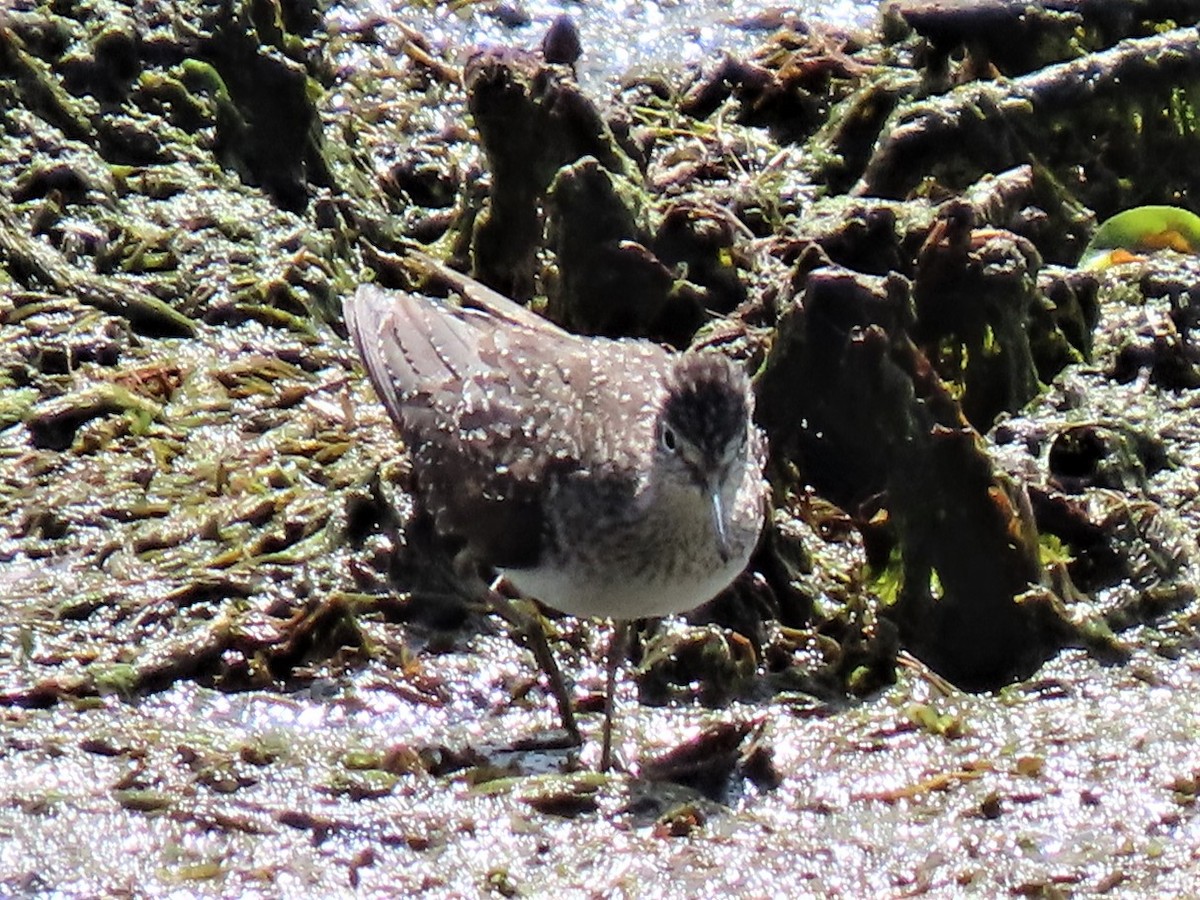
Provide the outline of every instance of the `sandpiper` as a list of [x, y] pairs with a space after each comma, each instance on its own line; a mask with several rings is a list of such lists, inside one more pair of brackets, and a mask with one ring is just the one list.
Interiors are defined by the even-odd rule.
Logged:
[[345, 322], [373, 384], [412, 457], [416, 493], [439, 531], [463, 542], [455, 568], [472, 574], [478, 591], [500, 615], [523, 632], [548, 675], [567, 733], [579, 739], [570, 699], [540, 627], [523, 616], [477, 573], [486, 565], [522, 593], [569, 615], [610, 618], [616, 622], [609, 651], [601, 771], [611, 766], [614, 679], [629, 620], [685, 612], [713, 598], [743, 571], [762, 529], [767, 488], [763, 476], [765, 438], [752, 421], [753, 397], [747, 376], [733, 361], [715, 351], [671, 352], [649, 341], [575, 336], [481, 284], [430, 260], [424, 261], [460, 295], [456, 302], [364, 284], [344, 304]]

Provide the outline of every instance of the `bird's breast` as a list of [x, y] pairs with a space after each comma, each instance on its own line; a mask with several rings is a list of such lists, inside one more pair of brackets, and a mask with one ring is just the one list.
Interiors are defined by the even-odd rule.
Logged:
[[762, 524], [762, 511], [751, 504], [734, 505], [728, 526], [730, 553], [723, 553], [702, 493], [695, 491], [694, 505], [658, 495], [645, 505], [634, 503], [634, 515], [628, 517], [606, 516], [594, 505], [590, 515], [555, 517], [556, 540], [549, 541], [536, 567], [505, 570], [505, 575], [520, 591], [570, 615], [633, 619], [686, 612], [710, 600], [730, 585], [747, 564]]

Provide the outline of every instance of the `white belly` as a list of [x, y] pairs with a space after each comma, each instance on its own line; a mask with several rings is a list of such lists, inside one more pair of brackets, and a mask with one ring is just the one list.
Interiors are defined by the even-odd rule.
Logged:
[[[730, 557], [723, 559], [709, 499], [692, 485], [665, 485], [639, 496], [641, 521], [614, 524], [601, 515], [565, 517], [557, 523], [558, 532], [576, 535], [572, 545], [552, 551], [537, 567], [504, 570], [503, 574], [517, 590], [569, 615], [630, 620], [685, 612], [705, 603], [729, 586], [747, 565], [762, 525], [764, 488], [759, 472], [748, 467], [737, 503], [732, 491], [725, 501]], [[564, 505], [569, 509], [586, 508], [590, 499], [586, 495]]]
[[580, 580], [577, 573], [554, 567], [504, 571], [504, 575], [517, 589], [555, 609], [570, 615], [632, 620], [639, 618], [660, 616], [689, 611], [713, 598], [731, 583], [743, 569], [748, 559], [735, 559], [722, 566], [704, 572], [684, 573], [676, 572], [671, 579], [639, 577], [617, 570]]

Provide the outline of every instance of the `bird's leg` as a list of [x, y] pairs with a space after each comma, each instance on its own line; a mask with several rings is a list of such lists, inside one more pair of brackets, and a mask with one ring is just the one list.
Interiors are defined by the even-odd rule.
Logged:
[[625, 655], [629, 628], [629, 622], [625, 620], [615, 620], [608, 652], [606, 687], [602, 749], [599, 767], [600, 772], [607, 772], [611, 766], [612, 758], [612, 724], [614, 716], [616, 672]]
[[498, 576], [486, 592], [486, 599], [491, 609], [511, 626], [516, 634], [531, 651], [548, 678], [550, 687], [558, 706], [563, 727], [574, 745], [582, 744], [582, 739], [574, 715], [567, 686], [547, 641], [544, 630], [538, 621], [520, 612], [514, 604], [497, 590], [504, 576]]

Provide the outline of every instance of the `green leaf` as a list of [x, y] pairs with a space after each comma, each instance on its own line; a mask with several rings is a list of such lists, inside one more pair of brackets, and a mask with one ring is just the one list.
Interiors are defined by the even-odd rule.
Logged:
[[1181, 208], [1169, 206], [1143, 206], [1121, 212], [1106, 220], [1095, 233], [1084, 252], [1080, 262], [1080, 268], [1100, 269], [1133, 259], [1136, 254], [1166, 249], [1193, 254], [1200, 252], [1200, 216]]

